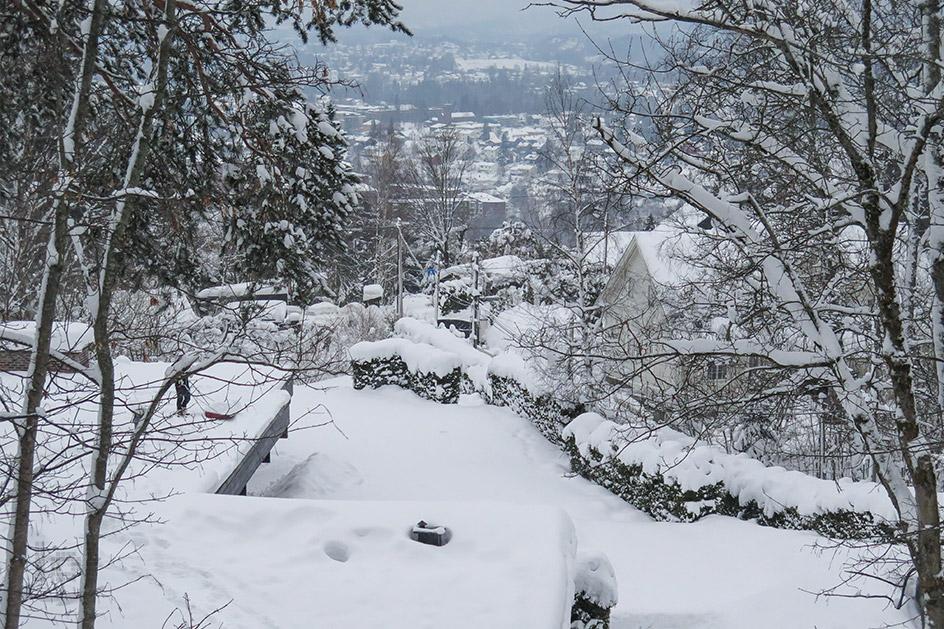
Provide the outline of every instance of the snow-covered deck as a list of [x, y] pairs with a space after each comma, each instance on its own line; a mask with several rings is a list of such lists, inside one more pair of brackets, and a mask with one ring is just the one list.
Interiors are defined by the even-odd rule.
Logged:
[[[101, 627], [157, 627], [189, 598], [199, 615], [226, 606], [209, 626], [223, 625], [229, 629], [324, 627], [342, 629], [376, 628], [393, 629], [561, 629], [569, 627], [573, 577], [574, 537], [571, 521], [559, 508], [486, 503], [315, 501], [188, 494], [170, 499], [155, 511], [165, 525], [136, 527], [115, 542], [131, 541], [140, 547], [140, 561], [128, 561], [112, 579], [142, 579], [120, 592], [121, 611], [114, 607], [100, 622]], [[408, 539], [410, 527], [421, 519], [450, 527], [453, 540], [439, 548]]]

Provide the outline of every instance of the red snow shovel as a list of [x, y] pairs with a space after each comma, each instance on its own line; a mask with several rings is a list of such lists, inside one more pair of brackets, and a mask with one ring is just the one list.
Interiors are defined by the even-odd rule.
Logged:
[[[234, 419], [235, 413], [222, 413], [206, 409], [199, 401], [198, 395], [192, 395], [191, 399], [195, 402], [198, 407], [203, 411], [205, 416], [209, 419], [222, 420]], [[194, 393], [196, 392], [191, 384], [191, 392]]]
[[231, 414], [225, 414], [212, 411], [204, 411], [205, 416], [210, 419], [226, 420], [231, 419], [235, 416]]

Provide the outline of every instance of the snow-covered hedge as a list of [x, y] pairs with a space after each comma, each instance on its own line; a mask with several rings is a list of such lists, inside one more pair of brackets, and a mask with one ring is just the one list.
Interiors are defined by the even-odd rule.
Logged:
[[658, 520], [692, 522], [712, 513], [756, 520], [759, 524], [786, 529], [813, 530], [827, 537], [855, 539], [893, 536], [894, 510], [885, 492], [876, 484], [845, 479], [835, 482], [815, 478], [800, 472], [767, 466], [743, 454], [732, 455], [715, 446], [699, 445], [692, 439], [668, 428], [644, 432], [613, 423], [594, 413], [584, 413], [568, 424], [561, 434], [570, 455], [573, 471], [603, 486]]
[[565, 408], [553, 398], [552, 392], [547, 389], [521, 356], [511, 353], [501, 353], [489, 362], [487, 370], [490, 393], [489, 402], [495, 405], [508, 407], [516, 413], [525, 417], [550, 441], [558, 445], [562, 444], [561, 431], [571, 416]]
[[428, 344], [416, 343], [408, 339], [392, 338], [378, 341], [356, 343], [350, 350], [355, 390], [368, 386], [374, 388], [387, 385], [394, 385], [409, 389], [424, 398], [439, 402], [452, 404], [458, 401], [462, 377], [461, 359], [455, 354], [438, 349]]
[[476, 391], [487, 394], [488, 387], [486, 369], [493, 357], [473, 347], [463, 338], [458, 337], [451, 332], [428, 322], [409, 317], [405, 317], [398, 320], [394, 327], [394, 332], [399, 336], [420, 344], [427, 344], [443, 351], [455, 354], [461, 362], [464, 383], [463, 392], [469, 393]]

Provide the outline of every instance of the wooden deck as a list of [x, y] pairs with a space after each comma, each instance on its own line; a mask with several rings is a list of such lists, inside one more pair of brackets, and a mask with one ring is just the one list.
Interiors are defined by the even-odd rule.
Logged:
[[290, 393], [289, 399], [267, 426], [252, 446], [229, 475], [219, 486], [215, 493], [230, 495], [246, 495], [246, 488], [249, 481], [261, 464], [269, 462], [271, 450], [280, 438], [287, 438], [290, 419], [291, 396], [293, 392], [292, 380], [287, 380], [282, 388]]

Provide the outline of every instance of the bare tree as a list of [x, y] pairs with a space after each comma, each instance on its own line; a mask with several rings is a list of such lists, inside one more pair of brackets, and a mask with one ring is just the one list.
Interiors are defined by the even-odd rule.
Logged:
[[365, 169], [371, 190], [365, 204], [365, 210], [359, 221], [362, 225], [360, 233], [371, 257], [371, 265], [365, 274], [362, 258], [354, 261], [363, 279], [383, 286], [386, 294], [392, 294], [396, 284], [396, 265], [395, 254], [397, 234], [393, 226], [396, 219], [410, 219], [406, 206], [408, 193], [407, 166], [403, 140], [390, 128], [379, 140], [366, 157]]
[[593, 150], [587, 140], [593, 140], [589, 104], [577, 95], [571, 78], [559, 67], [545, 93], [548, 138], [541, 156], [549, 169], [537, 182], [543, 194], [542, 205], [531, 221], [532, 231], [541, 235], [544, 247], [553, 256], [558, 283], [544, 296], [557, 308], [548, 312], [543, 324], [517, 339], [522, 348], [544, 353], [546, 376], [558, 385], [560, 397], [575, 405], [592, 405], [600, 403], [607, 394], [598, 369], [599, 358], [592, 353], [601, 330], [601, 309], [596, 299], [605, 282], [610, 235], [623, 219], [627, 195], [610, 169], [607, 156]]
[[[725, 1], [681, 7], [643, 0], [564, 0], [555, 4], [565, 11], [588, 11], [593, 18], [677, 24], [664, 70], [679, 81], [643, 92], [623, 86], [613, 104], [650, 122], [646, 129], [596, 127], [640, 186], [679, 197], [712, 218], [713, 227], [708, 237], [716, 257], [741, 270], [741, 287], [756, 299], [732, 304], [734, 324], [762, 311], [781, 327], [762, 337], [717, 340], [713, 343], [665, 343], [665, 347], [683, 354], [755, 355], [778, 366], [803, 371], [835, 394], [846, 423], [858, 434], [898, 514], [899, 539], [907, 546], [917, 577], [917, 599], [925, 627], [944, 627], [944, 577], [935, 461], [940, 448], [942, 357], [940, 305], [944, 289], [940, 161], [937, 155], [944, 103], [940, 72], [940, 4], [926, 3], [827, 2], [809, 6], [779, 1], [756, 4]], [[922, 316], [934, 312], [930, 328]], [[858, 279], [858, 290], [846, 290]]]
[[408, 171], [411, 211], [411, 224], [426, 252], [432, 257], [438, 256], [444, 266], [455, 264], [463, 248], [463, 240], [467, 229], [471, 211], [466, 195], [466, 174], [472, 158], [470, 148], [454, 128], [445, 128], [432, 132], [416, 141], [412, 150], [412, 160]]

